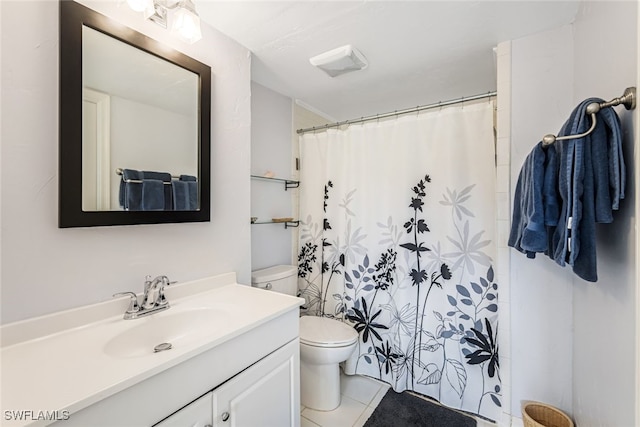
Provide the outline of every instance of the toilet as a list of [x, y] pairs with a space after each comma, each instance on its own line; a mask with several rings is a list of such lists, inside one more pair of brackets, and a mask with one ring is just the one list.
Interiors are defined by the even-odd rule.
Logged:
[[[340, 379], [339, 364], [347, 359], [355, 349], [359, 335], [353, 328], [340, 321], [328, 318], [315, 316], [301, 316], [299, 325], [300, 343], [300, 366], [301, 404], [306, 407], [321, 411], [330, 411], [336, 409], [340, 404]], [[252, 271], [252, 286], [295, 296], [297, 295], [297, 267], [290, 265], [279, 265], [259, 270]]]

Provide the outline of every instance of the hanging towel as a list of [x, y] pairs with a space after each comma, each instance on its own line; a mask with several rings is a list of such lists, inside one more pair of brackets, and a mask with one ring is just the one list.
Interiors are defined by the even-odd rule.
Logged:
[[[127, 211], [137, 211], [142, 210], [142, 184], [143, 176], [141, 171], [127, 169], [123, 169], [122, 174], [122, 178], [120, 183], [119, 202], [121, 207]], [[141, 182], [128, 182], [132, 180], [139, 181]]]
[[164, 183], [169, 183], [162, 186], [164, 187], [162, 189], [164, 203], [163, 206], [163, 210], [169, 211], [173, 209], [172, 192], [170, 183], [172, 182], [172, 178], [171, 174], [166, 172], [144, 171], [143, 176], [145, 180], [149, 179], [162, 181]]
[[604, 120], [607, 128], [607, 132], [611, 132], [608, 136], [609, 184], [611, 191], [612, 210], [618, 210], [620, 200], [624, 199], [626, 186], [626, 170], [622, 148], [622, 131], [619, 117], [613, 108], [605, 108], [599, 112], [598, 118]]
[[197, 199], [198, 186], [196, 177], [188, 175], [181, 175], [179, 180], [174, 180], [172, 184], [173, 192], [173, 198], [175, 210], [192, 211], [198, 209], [198, 197]]
[[556, 226], [559, 215], [558, 197], [556, 189], [557, 176], [556, 167], [557, 162], [555, 150], [551, 147], [545, 148], [540, 141], [527, 157], [520, 172], [515, 191], [512, 222], [508, 245], [525, 254], [530, 258], [534, 258], [536, 252], [546, 252], [548, 245], [547, 226]]
[[[593, 132], [582, 138], [558, 141], [554, 144], [558, 155], [559, 183], [558, 187], [562, 205], [560, 219], [551, 239], [548, 255], [557, 263], [563, 266], [567, 263], [572, 266], [575, 273], [585, 280], [595, 282], [597, 278], [595, 222], [612, 222], [612, 209], [617, 209], [620, 199], [624, 198], [624, 161], [622, 157], [620, 125], [614, 110], [606, 108], [596, 115], [596, 126]], [[586, 106], [593, 102], [603, 102], [597, 98], [591, 98], [582, 102], [572, 113], [560, 132], [560, 136], [580, 134], [586, 132], [591, 126], [590, 115], [586, 114]]]
[[164, 189], [165, 185], [162, 180], [150, 179], [144, 179], [142, 183], [142, 211], [161, 211], [165, 210], [165, 202]]
[[[123, 169], [122, 174], [122, 179], [120, 183], [119, 201], [121, 207], [128, 211], [159, 210], [172, 210], [172, 199], [171, 186], [163, 183], [171, 183], [171, 174], [164, 172], [143, 171], [128, 169]], [[158, 181], [162, 183], [161, 187], [155, 182], [150, 182], [149, 185], [145, 186], [147, 180]], [[159, 201], [163, 202], [158, 210]]]

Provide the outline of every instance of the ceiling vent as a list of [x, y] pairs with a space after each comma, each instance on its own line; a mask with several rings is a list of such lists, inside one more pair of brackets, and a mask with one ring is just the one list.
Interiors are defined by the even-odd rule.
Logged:
[[342, 74], [367, 68], [368, 62], [362, 53], [350, 45], [346, 45], [310, 58], [310, 63], [314, 66], [326, 72], [329, 76], [334, 77]]

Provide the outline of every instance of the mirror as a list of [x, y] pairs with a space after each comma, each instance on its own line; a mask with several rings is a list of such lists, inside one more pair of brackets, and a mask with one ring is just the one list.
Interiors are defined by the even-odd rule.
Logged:
[[60, 79], [59, 224], [60, 228], [110, 225], [210, 221], [210, 114], [211, 72], [208, 66], [188, 57], [75, 2], [63, 0], [60, 4]]

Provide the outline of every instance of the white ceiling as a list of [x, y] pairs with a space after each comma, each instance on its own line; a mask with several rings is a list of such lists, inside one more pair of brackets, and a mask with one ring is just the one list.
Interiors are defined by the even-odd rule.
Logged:
[[[392, 111], [496, 90], [496, 69], [493, 49], [498, 43], [572, 23], [579, 8], [579, 1], [404, 1], [400, 0], [386, 1], [237, 1], [199, 0], [197, 9], [203, 20], [240, 43], [253, 52], [252, 77], [254, 81], [280, 93], [301, 101], [337, 120], [343, 120]], [[350, 43], [362, 52], [369, 62], [367, 69], [332, 78], [310, 65], [308, 58]]]
[[83, 87], [104, 93], [162, 109], [196, 119], [198, 110], [198, 88], [199, 82], [197, 74], [176, 65], [89, 27], [83, 26], [82, 46], [83, 62]]

